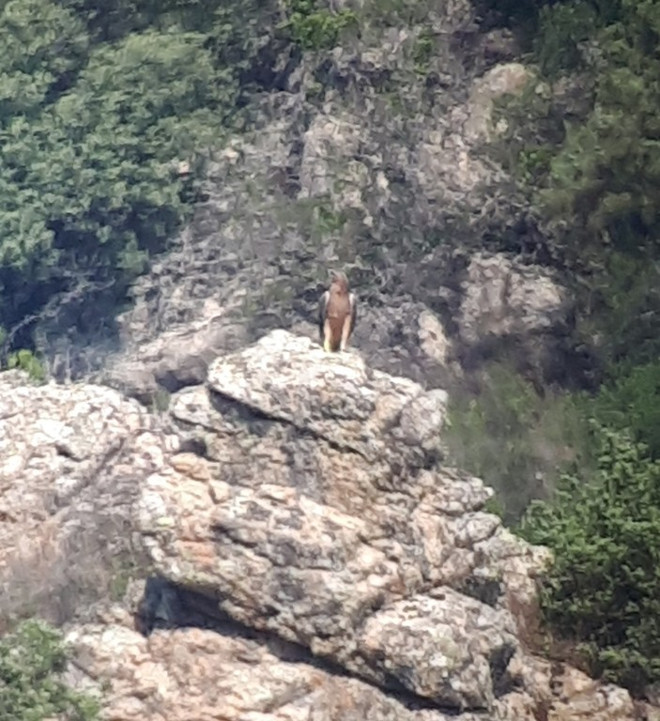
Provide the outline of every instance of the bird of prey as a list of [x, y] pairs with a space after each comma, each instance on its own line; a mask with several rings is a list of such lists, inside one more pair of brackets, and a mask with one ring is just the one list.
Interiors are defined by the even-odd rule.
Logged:
[[318, 321], [321, 340], [324, 350], [328, 352], [345, 351], [356, 321], [357, 300], [354, 294], [349, 292], [347, 276], [343, 273], [330, 270], [331, 282], [329, 290], [325, 291], [320, 300]]

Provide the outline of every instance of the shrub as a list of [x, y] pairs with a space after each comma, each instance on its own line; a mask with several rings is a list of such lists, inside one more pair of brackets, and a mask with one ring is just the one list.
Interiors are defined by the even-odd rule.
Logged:
[[583, 474], [567, 475], [562, 478], [552, 502], [533, 501], [522, 521], [520, 531], [530, 542], [550, 546], [556, 557], [541, 593], [541, 604], [545, 620], [553, 633], [561, 637], [574, 639], [594, 675], [622, 684], [635, 693], [640, 693], [647, 684], [660, 680], [660, 576], [657, 571], [660, 554], [660, 462], [649, 459], [646, 447], [631, 440], [628, 433], [593, 425], [594, 438], [598, 445], [596, 470], [591, 478]]
[[0, 721], [41, 721], [61, 714], [71, 721], [92, 721], [98, 717], [99, 705], [95, 699], [71, 690], [58, 678], [66, 666], [67, 654], [60, 634], [45, 623], [35, 620], [24, 621], [13, 633], [0, 639]]
[[660, 361], [634, 367], [615, 378], [613, 382], [601, 388], [593, 404], [594, 415], [605, 425], [622, 430], [628, 429], [635, 440], [644, 443], [648, 448], [650, 456], [655, 459], [660, 459]]
[[8, 355], [8, 369], [18, 368], [25, 371], [32, 381], [40, 382], [45, 380], [46, 372], [43, 363], [29, 350], [25, 349], [21, 349]]
[[355, 27], [357, 23], [357, 16], [353, 11], [347, 10], [332, 12], [318, 7], [316, 0], [287, 0], [288, 18], [284, 26], [288, 28], [294, 41], [304, 49], [313, 50], [331, 49], [337, 44], [341, 33], [348, 27]]
[[[232, 82], [217, 68], [201, 34], [144, 32], [129, 35], [116, 44], [93, 47], [69, 91], [60, 95], [50, 90], [55, 80], [33, 87], [32, 117], [9, 107], [6, 115], [0, 117], [3, 146], [3, 173], [0, 188], [0, 288], [3, 298], [1, 323], [8, 329], [30, 313], [37, 313], [53, 295], [78, 287], [115, 284], [114, 298], [121, 301], [126, 285], [145, 268], [149, 255], [165, 248], [166, 242], [188, 213], [184, 183], [173, 168], [178, 160], [190, 158], [197, 148], [215, 144], [234, 97]], [[0, 41], [15, 34], [16, 19], [7, 17], [7, 7], [0, 17]], [[50, 45], [43, 54], [53, 76], [53, 67], [67, 69], [75, 61], [55, 63]], [[7, 81], [23, 82], [21, 71], [11, 66]], [[82, 41], [65, 39], [74, 58]], [[20, 29], [27, 35], [30, 16], [22, 16]], [[34, 70], [36, 80], [47, 72], [40, 66]]]
[[660, 57], [657, 52], [660, 35], [660, 0], [637, 2], [600, 2], [598, 18], [590, 35], [593, 47], [589, 64], [596, 77], [595, 104], [587, 120], [569, 126], [565, 143], [551, 165], [551, 187], [541, 196], [549, 213], [561, 217], [571, 216], [586, 238], [599, 243], [605, 240], [618, 250], [634, 253], [643, 248], [657, 249], [660, 172], [660, 143], [658, 139], [657, 107], [660, 102], [660, 87], [657, 80], [660, 69]]

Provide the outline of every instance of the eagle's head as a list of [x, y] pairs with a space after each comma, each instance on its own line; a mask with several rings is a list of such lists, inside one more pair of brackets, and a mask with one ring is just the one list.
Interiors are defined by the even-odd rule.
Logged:
[[343, 272], [332, 270], [329, 271], [331, 282], [330, 287], [330, 291], [335, 293], [339, 293], [343, 294], [348, 292], [348, 281], [347, 277]]

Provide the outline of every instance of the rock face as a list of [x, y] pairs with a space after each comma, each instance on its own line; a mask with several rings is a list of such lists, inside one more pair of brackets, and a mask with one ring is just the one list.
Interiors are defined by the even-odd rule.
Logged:
[[155, 431], [155, 421], [140, 404], [107, 387], [90, 385], [63, 387], [53, 383], [41, 386], [28, 385], [20, 373], [8, 372], [0, 374], [0, 563], [0, 609], [2, 620], [23, 611], [27, 603], [54, 621], [64, 620], [89, 590], [94, 598], [108, 589], [108, 559], [119, 556], [135, 541], [131, 521], [132, 508], [138, 493], [138, 479], [161, 466], [167, 441]]
[[[270, 650], [266, 644], [197, 629], [154, 632], [148, 639], [124, 626], [89, 626], [75, 630], [69, 637], [90, 674], [112, 679], [112, 703], [103, 717], [116, 721], [216, 721], [220, 719], [230, 721], [385, 721], [448, 721], [449, 717], [434, 710], [415, 709], [361, 681], [325, 671], [307, 663], [283, 658], [281, 649]], [[462, 721], [477, 721], [477, 716], [465, 714]]]
[[[493, 102], [501, 96], [520, 92], [530, 74], [520, 63], [511, 62], [505, 34], [479, 34], [473, 6], [468, 0], [441, 3], [416, 24], [392, 18], [385, 28], [373, 18], [384, 12], [375, 0], [359, 2], [360, 39], [319, 53], [285, 52], [277, 61], [276, 86], [265, 88], [250, 106], [248, 128], [210, 158], [200, 199], [191, 222], [173, 243], [171, 253], [155, 261], [148, 275], [134, 285], [132, 306], [119, 317], [119, 347], [111, 352], [97, 340], [83, 350], [64, 337], [76, 319], [69, 316], [43, 336], [58, 338], [43, 348], [57, 377], [91, 378], [149, 402], [160, 387], [171, 392], [202, 381], [210, 359], [220, 352], [233, 351], [276, 328], [298, 329], [315, 321], [317, 299], [326, 286], [328, 267], [344, 267], [363, 304], [355, 340], [372, 367], [432, 386], [442, 386], [453, 366], [428, 355], [425, 340], [412, 331], [431, 312], [452, 340], [452, 358], [462, 358], [464, 335], [455, 332], [455, 316], [462, 303], [471, 304], [466, 270], [474, 253], [486, 247], [492, 252], [525, 253], [534, 260], [541, 241], [525, 195], [483, 148], [491, 136]], [[527, 283], [536, 273], [545, 293], [544, 269], [531, 266]], [[425, 46], [428, 56], [422, 64], [414, 57]], [[548, 338], [536, 335], [537, 346]]]
[[[625, 691], [591, 682], [576, 671], [532, 657], [526, 645], [527, 621], [535, 615], [535, 580], [549, 556], [512, 535], [483, 507], [492, 492], [479, 481], [443, 464], [442, 442], [445, 394], [370, 368], [356, 352], [328, 355], [305, 337], [275, 330], [247, 349], [212, 360], [206, 382], [174, 394], [168, 414], [156, 419], [112, 389], [89, 385], [28, 387], [14, 374], [0, 375], [3, 459], [0, 576], [5, 589], [31, 567], [40, 575], [38, 590], [58, 591], [57, 569], [72, 563], [103, 564], [110, 557], [83, 543], [75, 557], [75, 539], [100, 537], [103, 545], [122, 553], [129, 541], [146, 556], [152, 576], [145, 585], [131, 585], [123, 604], [98, 603], [88, 609], [75, 608], [66, 635], [77, 655], [69, 682], [101, 689], [104, 718], [112, 721], [215, 719], [260, 721], [281, 719], [429, 721], [493, 719], [504, 721], [633, 720], [633, 704]], [[12, 564], [20, 538], [36, 549], [51, 544], [47, 563], [36, 553], [23, 555], [21, 569]], [[23, 604], [30, 605], [36, 596], [23, 584]], [[53, 503], [53, 489], [64, 489]]]
[[[445, 707], [491, 709], [510, 660], [517, 650], [515, 621], [507, 609], [507, 596], [520, 596], [520, 605], [530, 600], [534, 551], [516, 542], [482, 506], [491, 494], [478, 481], [433, 468], [440, 457], [445, 395], [442, 391], [425, 392], [411, 381], [370, 370], [358, 356], [328, 356], [306, 339], [296, 339], [284, 331], [275, 331], [245, 351], [217, 359], [209, 370], [207, 385], [183, 391], [174, 398], [170, 410], [175, 421], [204, 434], [205, 459], [185, 457], [175, 457], [172, 469], [146, 478], [138, 509], [138, 521], [151, 557], [164, 578], [215, 597], [222, 595], [218, 608], [246, 626], [272, 632], [379, 685], [398, 687]], [[487, 603], [461, 595], [456, 588], [489, 583], [498, 587]]]
[[566, 292], [547, 275], [539, 275], [537, 271], [524, 268], [502, 255], [489, 257], [476, 253], [471, 259], [464, 284], [464, 296], [457, 322], [462, 340], [469, 345], [476, 345], [485, 340], [515, 335], [523, 338], [552, 331], [555, 326], [562, 323], [566, 315]]

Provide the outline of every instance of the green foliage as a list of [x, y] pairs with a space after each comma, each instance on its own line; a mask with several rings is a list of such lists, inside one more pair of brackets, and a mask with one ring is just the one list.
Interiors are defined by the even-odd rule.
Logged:
[[420, 33], [415, 42], [413, 52], [413, 59], [416, 72], [424, 75], [428, 70], [429, 63], [434, 51], [434, 40], [432, 30], [426, 29]]
[[568, 396], [538, 396], [533, 387], [506, 364], [491, 364], [477, 394], [455, 394], [449, 408], [449, 424], [444, 434], [449, 454], [458, 466], [481, 478], [496, 491], [501, 515], [508, 524], [518, 520], [532, 498], [544, 497], [551, 491], [560, 472], [570, 464], [588, 464], [590, 460], [588, 440], [580, 402]]
[[84, 22], [94, 43], [113, 42], [125, 37], [130, 33], [141, 32], [148, 28], [166, 30], [175, 27], [184, 31], [206, 32], [209, 27], [209, 19], [218, 7], [228, 4], [218, 0], [105, 0], [101, 3], [96, 0], [57, 0], [59, 4], [70, 10]]
[[633, 367], [630, 371], [622, 373], [611, 383], [601, 388], [592, 405], [594, 417], [608, 427], [629, 431], [635, 441], [644, 443], [651, 457], [660, 460], [660, 362], [656, 361], [643, 365]]
[[346, 222], [345, 213], [335, 210], [330, 202], [325, 203], [321, 202], [315, 206], [313, 211], [315, 231], [321, 236], [325, 236], [339, 233], [343, 228]]
[[555, 561], [541, 595], [542, 608], [546, 619], [555, 634], [578, 641], [594, 674], [624, 685], [637, 693], [648, 683], [660, 680], [660, 577], [657, 572], [660, 555], [660, 462], [649, 459], [644, 445], [635, 443], [624, 433], [595, 427], [594, 433], [598, 444], [597, 469], [593, 477], [573, 475], [563, 477], [552, 503], [536, 502], [531, 505], [521, 525], [521, 533], [531, 542], [549, 546], [555, 554]]
[[543, 182], [543, 178], [548, 174], [553, 155], [553, 149], [547, 145], [538, 147], [524, 148], [520, 150], [517, 161], [517, 168], [521, 176], [522, 181], [527, 184], [537, 185]]
[[331, 12], [318, 6], [317, 0], [287, 0], [287, 21], [282, 27], [288, 28], [294, 41], [304, 49], [311, 50], [317, 50], [330, 49], [336, 46], [342, 33], [348, 28], [355, 28], [357, 24], [357, 16], [353, 11], [344, 9], [337, 12]]
[[43, 622], [31, 620], [22, 623], [15, 632], [0, 639], [0, 721], [44, 721], [61, 714], [72, 721], [92, 721], [98, 717], [99, 705], [94, 699], [72, 691], [61, 682], [58, 675], [64, 670], [67, 656], [60, 634]]
[[[534, 42], [535, 54], [543, 73], [550, 77], [580, 68], [593, 78], [595, 85], [593, 104], [586, 117], [567, 124], [566, 133], [534, 143], [528, 136], [522, 146], [519, 140], [521, 122], [513, 112], [512, 125], [518, 132], [511, 147], [524, 180], [539, 187], [548, 184], [536, 197], [550, 217], [571, 222], [574, 243], [589, 249], [595, 245], [608, 253], [610, 245], [621, 251], [634, 253], [643, 248], [656, 251], [660, 234], [660, 128], [657, 117], [660, 95], [657, 79], [660, 73], [660, 0], [646, 0], [640, 3], [629, 0], [572, 0], [545, 5], [538, 14], [538, 29]], [[529, 106], [533, 128], [541, 139], [544, 135], [543, 116], [537, 112], [539, 101], [528, 93], [520, 104]]]
[[43, 364], [30, 350], [24, 349], [21, 349], [8, 355], [8, 368], [11, 369], [17, 368], [23, 370], [27, 373], [31, 380], [38, 382], [42, 382], [45, 378], [45, 369]]
[[541, 69], [546, 75], [553, 76], [564, 70], [579, 68], [583, 63], [583, 54], [579, 46], [589, 39], [598, 23], [598, 12], [591, 3], [579, 1], [547, 6], [540, 11], [539, 20], [539, 32], [535, 39], [534, 47]]
[[236, 100], [236, 79], [226, 67], [218, 65], [207, 46], [206, 34], [149, 30], [128, 35], [115, 44], [89, 45], [82, 21], [69, 10], [47, 0], [31, 0], [27, 3], [8, 2], [0, 13], [0, 42], [11, 50], [0, 62], [7, 103], [0, 102], [0, 137], [3, 146], [0, 203], [0, 291], [4, 299], [0, 312], [1, 323], [8, 328], [55, 294], [78, 284], [116, 282], [115, 298], [121, 298], [125, 286], [144, 269], [150, 255], [163, 249], [168, 238], [189, 213], [186, 183], [175, 172], [176, 163], [219, 141], [224, 123]]
[[536, 22], [540, 9], [552, 0], [478, 0], [474, 3], [477, 7], [478, 13], [482, 16], [488, 13], [495, 13], [498, 17], [499, 24], [509, 26], [517, 26], [526, 22]]
[[379, 29], [386, 27], [400, 27], [404, 26], [411, 27], [428, 23], [430, 15], [438, 13], [438, 5], [443, 5], [436, 0], [365, 0], [361, 5], [361, 19], [365, 20], [371, 27]]
[[491, 145], [490, 150], [495, 160], [499, 162], [526, 187], [533, 190], [544, 186], [549, 175], [552, 160], [565, 136], [564, 121], [554, 104], [550, 87], [538, 77], [532, 77], [519, 94], [507, 94], [496, 100], [493, 115], [493, 125], [498, 129], [497, 138]]
[[551, 214], [572, 217], [588, 238], [609, 241], [618, 251], [635, 252], [642, 248], [657, 250], [660, 232], [660, 125], [657, 112], [660, 102], [660, 84], [656, 81], [660, 74], [660, 0], [648, 0], [642, 3], [621, 2], [621, 19], [608, 25], [594, 35], [600, 52], [593, 68], [598, 75], [594, 108], [587, 121], [569, 127], [565, 143], [553, 161], [551, 171], [551, 188], [540, 196]]
[[[570, 0], [541, 6], [534, 20], [534, 50], [543, 76], [554, 82], [562, 73], [570, 78], [557, 85], [534, 83], [551, 91], [533, 94], [529, 88], [520, 99], [509, 99], [498, 108], [507, 122], [499, 158], [521, 179], [558, 232], [553, 251], [576, 280], [578, 333], [596, 347], [608, 381], [593, 398], [574, 399], [578, 419], [591, 415], [596, 421], [591, 438], [581, 443], [586, 451], [569, 475], [563, 475], [551, 500], [532, 502], [519, 529], [530, 541], [552, 547], [556, 560], [542, 591], [543, 612], [553, 634], [576, 642], [594, 674], [623, 684], [635, 692], [660, 679], [660, 589], [657, 570], [660, 553], [660, 363], [660, 125], [657, 112], [660, 102], [660, 0]], [[489, 436], [498, 432], [495, 424], [489, 425]], [[513, 428], [513, 441], [519, 443], [519, 431]], [[483, 452], [474, 433], [473, 446]], [[485, 476], [489, 464], [481, 461]]]
[[88, 47], [88, 40], [83, 23], [68, 11], [54, 3], [41, 0], [10, 0], [0, 10], [0, 40], [3, 50], [0, 66], [0, 123], [5, 124], [13, 115], [32, 116], [52, 92], [66, 85], [84, 63]]
[[329, 196], [306, 199], [300, 199], [291, 208], [285, 207], [276, 209], [280, 223], [285, 224], [292, 223], [315, 244], [319, 243], [329, 236], [334, 236], [340, 234], [344, 228], [348, 220], [345, 212], [336, 210]]
[[551, 251], [579, 281], [577, 324], [584, 337], [597, 339], [603, 366], [643, 363], [656, 358], [660, 349], [660, 297], [658, 289], [660, 238], [660, 125], [657, 112], [660, 102], [660, 0], [570, 0], [539, 5], [533, 46], [543, 76], [554, 81], [559, 74], [574, 73], [558, 94], [551, 84], [534, 81], [519, 98], [508, 98], [498, 103], [496, 120], [506, 119], [506, 127], [493, 151], [497, 159], [521, 180], [537, 206], [557, 230]]
[[[610, 369], [610, 376], [627, 372], [632, 366], [647, 363], [657, 359], [660, 352], [660, 266], [652, 255], [637, 257], [621, 252], [609, 251], [599, 265], [593, 264], [591, 274], [581, 282], [579, 297], [580, 303], [580, 326], [585, 334], [596, 338], [605, 363]], [[582, 248], [578, 257], [583, 262], [590, 259], [586, 249]]]

